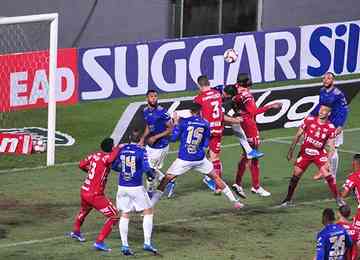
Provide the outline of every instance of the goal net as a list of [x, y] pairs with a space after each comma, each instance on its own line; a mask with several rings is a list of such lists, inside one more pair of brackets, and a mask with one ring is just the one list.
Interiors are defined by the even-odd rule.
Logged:
[[0, 136], [0, 169], [21, 168], [42, 165], [53, 165], [55, 161], [55, 131], [56, 111], [55, 88], [55, 74], [57, 58], [57, 36], [58, 14], [42, 14], [36, 15], [13, 17], [0, 17]]

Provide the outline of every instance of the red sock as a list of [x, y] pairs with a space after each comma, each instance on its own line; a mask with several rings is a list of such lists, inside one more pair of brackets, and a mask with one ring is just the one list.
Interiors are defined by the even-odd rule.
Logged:
[[114, 218], [108, 218], [105, 222], [102, 229], [101, 230], [96, 240], [96, 243], [99, 243], [104, 241], [107, 236], [111, 233], [113, 225], [116, 225], [118, 221], [118, 219]]
[[89, 208], [81, 207], [79, 212], [75, 219], [75, 221], [73, 227], [73, 232], [79, 233], [80, 231], [81, 226], [83, 223], [87, 215], [88, 215], [92, 208]]
[[[215, 174], [221, 178], [222, 176], [222, 165], [220, 160], [216, 160], [212, 162], [212, 163], [214, 167]], [[218, 189], [219, 189], [218, 185], [217, 184], [215, 188]]]
[[235, 179], [236, 184], [240, 185], [241, 187], [242, 179], [242, 178], [245, 172], [246, 168], [247, 159], [245, 157], [241, 157], [243, 158], [238, 162], [238, 167], [236, 177], [236, 181]]
[[255, 187], [253, 188], [258, 189], [260, 186], [260, 177], [259, 160], [257, 159], [252, 159], [251, 162], [250, 168], [252, 180], [252, 187]]
[[328, 175], [330, 176], [325, 177], [325, 179], [327, 182], [330, 190], [333, 194], [334, 198], [337, 198], [339, 195], [335, 180], [335, 179], [332, 175]]

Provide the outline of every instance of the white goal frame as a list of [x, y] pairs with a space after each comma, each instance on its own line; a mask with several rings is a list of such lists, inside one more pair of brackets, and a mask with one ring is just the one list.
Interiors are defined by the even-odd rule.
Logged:
[[47, 14], [29, 15], [24, 16], [8, 17], [0, 17], [0, 25], [13, 24], [27, 23], [36, 22], [41, 22], [50, 21], [50, 33], [49, 56], [49, 90], [48, 109], [48, 125], [47, 148], [47, 166], [51, 166], [55, 164], [55, 139], [56, 117], [56, 97], [55, 86], [56, 78], [57, 56], [58, 34], [58, 13], [51, 13]]

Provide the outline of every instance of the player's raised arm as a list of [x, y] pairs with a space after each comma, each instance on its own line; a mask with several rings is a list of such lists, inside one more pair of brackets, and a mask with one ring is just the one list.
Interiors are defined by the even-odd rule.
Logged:
[[90, 164], [90, 161], [91, 155], [88, 155], [87, 157], [79, 162], [79, 168], [85, 172], [88, 172]]
[[180, 137], [182, 130], [182, 126], [180, 118], [175, 112], [174, 114], [174, 119], [173, 117], [174, 127], [172, 129], [172, 133], [170, 137], [170, 141], [172, 142], [176, 142], [176, 140]]
[[293, 157], [293, 153], [297, 144], [299, 143], [301, 137], [304, 133], [304, 131], [302, 127], [300, 127], [297, 132], [293, 139], [288, 151], [287, 158], [288, 161], [291, 161]]

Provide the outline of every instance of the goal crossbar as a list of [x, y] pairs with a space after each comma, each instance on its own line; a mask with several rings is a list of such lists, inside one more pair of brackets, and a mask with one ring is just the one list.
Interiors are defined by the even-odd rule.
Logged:
[[48, 115], [48, 130], [47, 153], [47, 166], [51, 166], [55, 164], [55, 138], [56, 116], [56, 94], [55, 89], [57, 57], [58, 30], [58, 13], [51, 13], [47, 14], [42, 14], [21, 16], [11, 17], [0, 17], [0, 25], [13, 24], [26, 23], [48, 21], [50, 22], [50, 32], [49, 55], [49, 84]]

